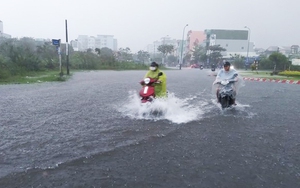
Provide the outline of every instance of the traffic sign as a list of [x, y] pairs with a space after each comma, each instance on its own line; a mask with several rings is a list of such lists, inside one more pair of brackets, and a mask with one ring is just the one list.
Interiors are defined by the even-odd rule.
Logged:
[[52, 39], [52, 44], [58, 46], [60, 46], [60, 39]]

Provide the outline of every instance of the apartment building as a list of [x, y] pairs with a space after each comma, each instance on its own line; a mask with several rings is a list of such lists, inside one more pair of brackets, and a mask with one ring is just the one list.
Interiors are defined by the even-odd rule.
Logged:
[[117, 40], [116, 38], [115, 40], [113, 35], [101, 35], [93, 36], [83, 35], [79, 35], [77, 39], [70, 42], [71, 45], [75, 51], [85, 51], [89, 49], [93, 49], [93, 50], [97, 48], [102, 49], [100, 48], [106, 47], [114, 51], [117, 51]]

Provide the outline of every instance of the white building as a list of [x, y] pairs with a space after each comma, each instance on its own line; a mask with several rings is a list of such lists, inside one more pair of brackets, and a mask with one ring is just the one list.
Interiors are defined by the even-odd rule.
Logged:
[[256, 52], [254, 50], [254, 43], [250, 41], [248, 41], [249, 37], [249, 33], [248, 30], [234, 30], [214, 29], [208, 29], [210, 30], [205, 30], [206, 36], [206, 46], [221, 45], [219, 46], [226, 49], [226, 52], [222, 52], [223, 58], [229, 58], [235, 55], [240, 55], [246, 57], [248, 53], [248, 57], [252, 57], [257, 56]]
[[97, 48], [101, 49], [102, 48], [106, 47], [114, 51], [117, 51], [117, 39], [115, 39], [114, 40], [113, 35], [97, 35], [96, 37], [94, 36], [83, 35], [79, 35], [77, 39], [75, 41], [71, 41], [70, 43], [74, 50], [77, 51], [86, 51], [87, 49], [91, 49], [93, 50]]
[[106, 47], [112, 50], [117, 49], [115, 46], [116, 41], [114, 40], [113, 35], [97, 35], [97, 40], [99, 40], [100, 46], [99, 44], [95, 47], [102, 49], [100, 48]]
[[3, 23], [0, 19], [0, 33], [3, 33]]
[[11, 38], [11, 35], [4, 33], [3, 27], [3, 23], [0, 19], [0, 37], [9, 38]]
[[175, 39], [171, 39], [171, 37], [167, 36], [166, 37], [162, 37], [158, 42], [158, 40], [153, 42], [153, 44], [148, 44], [146, 48], [147, 48], [146, 51], [153, 56], [155, 56], [155, 54], [162, 53], [157, 50], [157, 48], [161, 45], [165, 45], [163, 44], [169, 45], [173, 45], [174, 47], [174, 53], [173, 51], [172, 55], [178, 56], [178, 52], [180, 47], [180, 42], [182, 42]]

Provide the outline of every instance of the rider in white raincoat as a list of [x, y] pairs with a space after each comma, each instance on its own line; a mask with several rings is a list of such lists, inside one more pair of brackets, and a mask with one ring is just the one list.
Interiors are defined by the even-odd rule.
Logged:
[[[214, 84], [219, 81], [233, 79], [237, 82], [238, 80], [238, 72], [234, 69], [229, 67], [231, 66], [230, 62], [225, 62], [224, 65], [224, 69], [221, 69], [218, 73], [216, 77], [216, 79], [214, 83]], [[233, 104], [237, 104], [235, 103], [235, 99], [236, 91], [235, 84], [233, 85], [234, 93], [235, 93], [234, 95]], [[216, 91], [217, 101], [220, 102], [218, 96], [219, 89], [218, 87]]]

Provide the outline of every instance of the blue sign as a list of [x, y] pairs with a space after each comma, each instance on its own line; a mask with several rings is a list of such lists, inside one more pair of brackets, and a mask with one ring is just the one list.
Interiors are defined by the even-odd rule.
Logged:
[[52, 44], [58, 46], [60, 46], [60, 39], [52, 39]]

